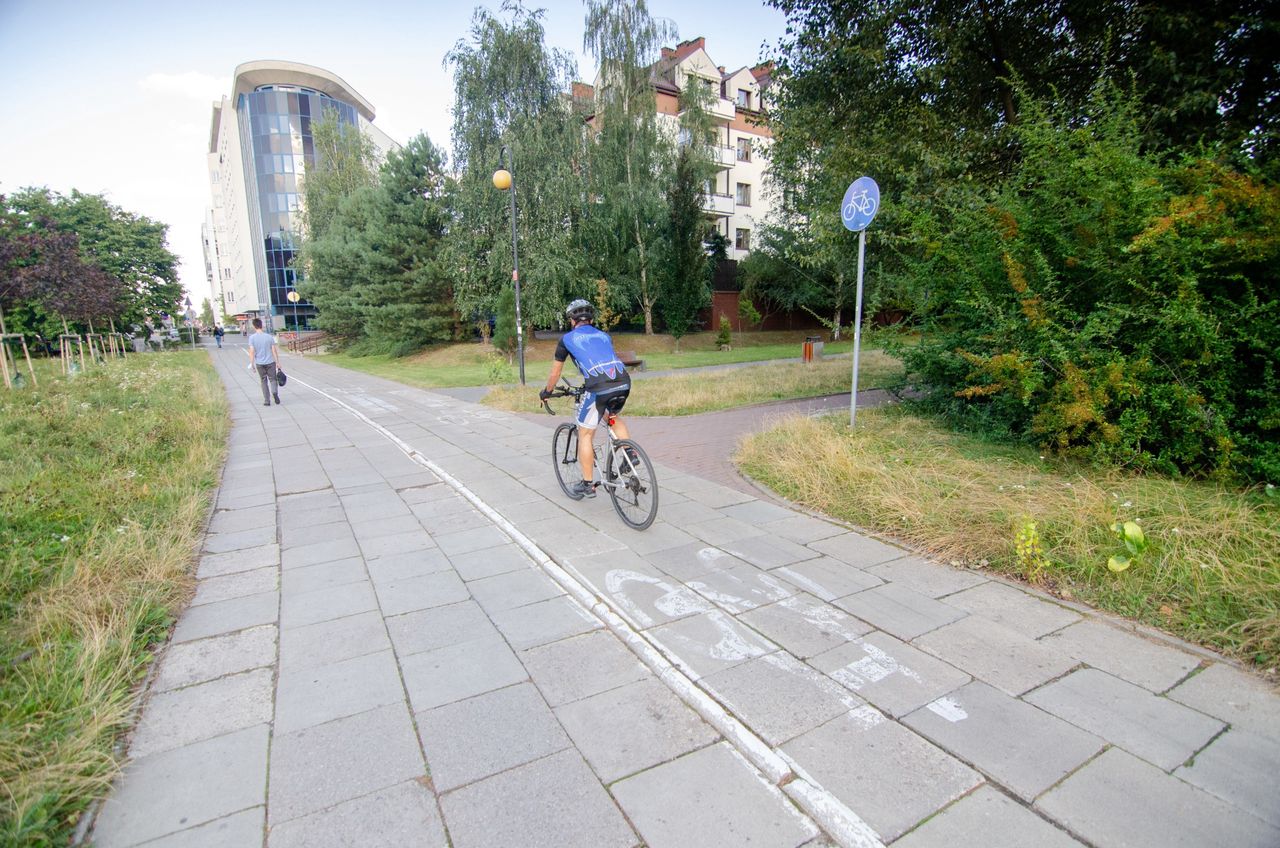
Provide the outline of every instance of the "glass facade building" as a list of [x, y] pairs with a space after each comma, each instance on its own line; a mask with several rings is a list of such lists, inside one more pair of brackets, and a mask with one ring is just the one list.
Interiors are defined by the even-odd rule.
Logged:
[[296, 288], [303, 272], [293, 264], [301, 228], [298, 214], [301, 200], [300, 178], [316, 163], [311, 123], [331, 110], [342, 123], [358, 128], [359, 114], [354, 106], [304, 86], [268, 84], [240, 94], [236, 106], [248, 203], [252, 243], [256, 246], [254, 260], [258, 289], [286, 329], [308, 326], [316, 311], [305, 299], [291, 305], [287, 295]]

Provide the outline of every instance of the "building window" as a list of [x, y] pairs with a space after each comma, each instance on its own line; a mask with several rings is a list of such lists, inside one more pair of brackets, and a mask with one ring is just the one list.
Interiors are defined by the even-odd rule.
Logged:
[[751, 162], [751, 141], [749, 138], [741, 137], [737, 139], [737, 161]]
[[741, 251], [750, 251], [750, 230], [741, 228], [736, 229], [735, 248]]
[[750, 109], [750, 91], [739, 89], [737, 92], [737, 99], [736, 104], [738, 108], [745, 109]]
[[736, 194], [735, 198], [737, 206], [751, 206], [751, 185], [743, 183], [736, 183]]

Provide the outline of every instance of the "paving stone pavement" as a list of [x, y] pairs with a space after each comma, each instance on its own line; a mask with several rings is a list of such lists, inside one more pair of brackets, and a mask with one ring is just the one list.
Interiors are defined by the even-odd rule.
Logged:
[[644, 534], [623, 527], [605, 497], [574, 504], [561, 495], [548, 466], [546, 424], [292, 356], [283, 405], [264, 408], [239, 349], [209, 350], [227, 387], [233, 421], [228, 458], [197, 573], [199, 586], [151, 680], [126, 765], [91, 834], [95, 846], [691, 846], [1160, 846], [1280, 846], [1280, 697], [1255, 677], [1219, 659], [976, 573], [949, 568], [706, 476], [707, 467], [681, 447], [660, 447], [662, 423], [636, 422], [632, 431], [659, 461], [661, 513]]

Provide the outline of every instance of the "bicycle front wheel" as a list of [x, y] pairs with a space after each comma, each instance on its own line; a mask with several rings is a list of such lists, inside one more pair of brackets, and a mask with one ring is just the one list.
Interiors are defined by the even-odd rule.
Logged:
[[609, 483], [607, 487], [613, 506], [624, 523], [636, 530], [644, 530], [652, 524], [656, 517], [658, 506], [658, 489], [654, 469], [647, 455], [639, 445], [628, 439], [613, 441], [611, 450], [606, 462], [606, 479]]
[[583, 496], [574, 492], [571, 488], [581, 476], [578, 466], [577, 448], [578, 444], [577, 425], [564, 423], [558, 426], [553, 437], [552, 461], [560, 487], [567, 496], [575, 500], [581, 500]]

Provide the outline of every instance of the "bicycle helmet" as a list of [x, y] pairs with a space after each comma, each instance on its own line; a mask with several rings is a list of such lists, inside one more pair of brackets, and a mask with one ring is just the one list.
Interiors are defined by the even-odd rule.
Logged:
[[575, 323], [580, 320], [593, 321], [595, 317], [595, 310], [593, 305], [589, 302], [583, 299], [576, 299], [569, 303], [565, 311], [567, 316], [571, 322]]

